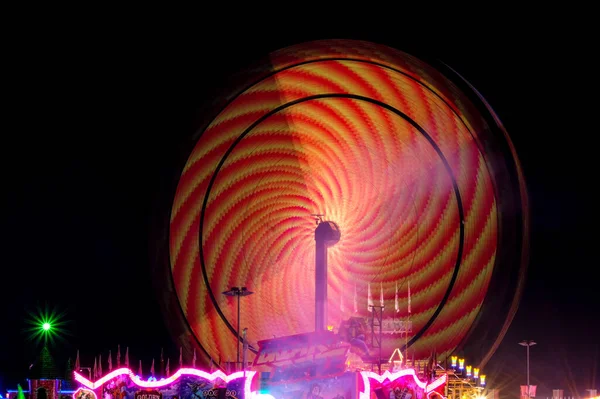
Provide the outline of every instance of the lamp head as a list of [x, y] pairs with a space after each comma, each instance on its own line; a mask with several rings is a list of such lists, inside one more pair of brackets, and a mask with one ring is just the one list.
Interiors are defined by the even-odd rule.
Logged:
[[523, 346], [528, 347], [536, 345], [536, 342], [535, 342], [531, 340], [525, 340], [520, 342], [519, 341], [519, 345]]

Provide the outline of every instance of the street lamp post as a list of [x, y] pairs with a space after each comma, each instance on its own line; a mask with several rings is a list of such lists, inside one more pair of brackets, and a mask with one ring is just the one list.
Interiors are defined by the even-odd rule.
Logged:
[[228, 291], [223, 292], [224, 295], [229, 296], [237, 296], [237, 355], [236, 368], [239, 367], [240, 359], [240, 338], [241, 340], [240, 333], [240, 297], [250, 295], [254, 292], [248, 291], [246, 287], [233, 287]]
[[525, 340], [519, 343], [519, 345], [526, 347], [526, 351], [527, 355], [526, 354], [527, 364], [527, 399], [531, 399], [530, 390], [530, 375], [529, 368], [530, 370], [529, 363], [529, 350], [531, 346], [536, 345], [536, 342], [535, 342], [531, 340]]

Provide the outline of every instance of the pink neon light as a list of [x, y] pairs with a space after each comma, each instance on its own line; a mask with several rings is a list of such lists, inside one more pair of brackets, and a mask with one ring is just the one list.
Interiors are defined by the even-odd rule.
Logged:
[[[192, 375], [212, 381], [220, 379], [227, 383], [233, 380], [245, 377], [244, 386], [245, 399], [275, 399], [271, 394], [260, 394], [251, 390], [252, 381], [256, 373], [255, 371], [241, 371], [228, 375], [219, 370], [216, 371], [211, 374], [201, 370], [190, 368], [184, 368], [180, 369], [170, 377], [159, 381], [145, 381], [135, 374], [128, 368], [120, 368], [108, 374], [95, 382], [89, 380], [77, 372], [74, 372], [74, 379], [89, 389], [93, 393], [94, 399], [98, 399], [93, 391], [99, 388], [110, 380], [122, 375], [128, 375], [134, 384], [140, 387], [147, 388], [156, 388], [166, 386], [173, 383], [184, 375]], [[381, 375], [368, 371], [364, 371], [360, 372], [363, 379], [364, 387], [364, 391], [359, 393], [359, 399], [370, 399], [370, 393], [371, 389], [369, 379], [371, 378], [381, 383], [387, 379], [393, 382], [397, 379], [408, 375], [412, 376], [416, 384], [427, 393], [427, 399], [434, 393], [444, 397], [434, 390], [446, 382], [446, 374], [429, 384], [418, 379], [417, 375], [413, 369], [406, 369], [391, 373], [387, 370]], [[75, 395], [85, 388], [79, 388], [73, 395], [73, 399], [78, 399]]]
[[96, 393], [92, 390], [84, 388], [79, 388], [72, 394], [73, 399], [80, 399], [79, 395], [83, 392], [90, 394], [91, 394], [93, 399], [97, 399], [97, 397]]
[[272, 395], [256, 393], [251, 390], [251, 383], [256, 371], [241, 371], [228, 375], [224, 374], [220, 369], [211, 374], [201, 370], [190, 368], [184, 368], [180, 369], [170, 377], [159, 381], [143, 381], [140, 377], [135, 375], [129, 368], [120, 368], [108, 374], [95, 382], [89, 380], [78, 373], [74, 371], [74, 376], [75, 380], [90, 389], [95, 390], [99, 388], [107, 382], [121, 375], [128, 375], [134, 384], [140, 387], [147, 388], [156, 388], [165, 386], [173, 383], [184, 375], [192, 375], [212, 381], [220, 379], [227, 383], [233, 380], [246, 377], [244, 385], [245, 398], [252, 399], [275, 399]]
[[359, 399], [370, 399], [371, 388], [369, 379], [371, 378], [381, 383], [387, 379], [388, 379], [392, 382], [401, 377], [407, 376], [411, 375], [417, 385], [426, 392], [428, 399], [432, 391], [446, 382], [446, 375], [444, 375], [434, 381], [429, 385], [425, 382], [419, 380], [414, 369], [405, 369], [397, 372], [391, 373], [387, 369], [382, 375], [369, 371], [361, 371], [360, 373], [363, 379], [364, 387], [364, 391], [359, 393]]

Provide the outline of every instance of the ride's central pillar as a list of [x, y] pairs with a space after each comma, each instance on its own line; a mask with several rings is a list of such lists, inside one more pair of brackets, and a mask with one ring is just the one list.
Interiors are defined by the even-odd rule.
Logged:
[[316, 252], [315, 259], [315, 331], [322, 331], [326, 330], [327, 322], [327, 300], [328, 278], [327, 271], [328, 267], [327, 258], [327, 248], [338, 242], [341, 236], [338, 226], [332, 222], [327, 221], [319, 223], [315, 231]]

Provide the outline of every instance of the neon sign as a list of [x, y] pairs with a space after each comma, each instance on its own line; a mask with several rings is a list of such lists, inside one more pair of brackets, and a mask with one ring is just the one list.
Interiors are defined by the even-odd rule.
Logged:
[[[192, 368], [182, 368], [170, 377], [158, 380], [144, 380], [127, 368], [120, 368], [109, 373], [95, 382], [89, 380], [77, 372], [73, 372], [75, 380], [82, 385], [73, 395], [73, 399], [98, 399], [95, 391], [112, 380], [120, 376], [128, 376], [133, 384], [141, 388], [162, 388], [174, 383], [184, 376], [195, 376], [213, 382], [220, 380], [226, 383], [236, 380], [241, 379], [245, 399], [275, 399], [274, 395], [252, 391], [252, 383], [257, 373], [256, 371], [240, 371], [227, 375], [220, 370], [210, 373]], [[426, 399], [433, 399], [434, 394], [443, 398], [439, 390], [447, 381], [447, 376], [443, 375], [430, 383], [419, 380], [414, 369], [405, 369], [392, 373], [386, 370], [382, 375], [369, 371], [363, 371], [359, 373], [363, 383], [363, 389], [358, 395], [358, 399], [370, 399], [372, 388], [376, 388], [371, 381], [381, 384], [386, 381], [393, 382], [401, 378], [412, 377], [412, 384], [422, 390]], [[146, 391], [147, 395], [152, 396], [152, 391]]]
[[[136, 386], [143, 388], [158, 388], [167, 386], [175, 382], [181, 377], [185, 375], [196, 376], [213, 382], [218, 379], [227, 383], [234, 380], [245, 378], [244, 385], [244, 398], [249, 399], [275, 399], [271, 395], [258, 393], [251, 390], [251, 383], [256, 372], [252, 371], [241, 371], [228, 375], [219, 370], [212, 373], [208, 373], [201, 370], [190, 368], [184, 368], [180, 369], [170, 377], [156, 381], [144, 381], [127, 368], [121, 368], [113, 371], [95, 382], [89, 380], [77, 372], [73, 372], [75, 380], [86, 387], [91, 390], [95, 390], [101, 387], [106, 383], [119, 376], [127, 375]], [[94, 393], [94, 397], [88, 398], [73, 398], [76, 399], [97, 399]]]

